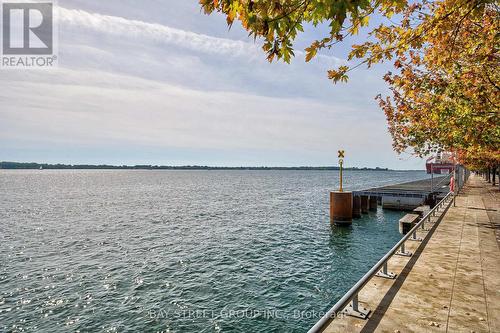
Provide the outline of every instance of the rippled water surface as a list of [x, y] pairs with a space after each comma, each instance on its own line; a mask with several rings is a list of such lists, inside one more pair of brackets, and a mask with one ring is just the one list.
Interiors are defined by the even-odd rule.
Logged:
[[[0, 332], [68, 332], [304, 332], [318, 320], [319, 312], [327, 310], [399, 239], [397, 221], [402, 213], [379, 210], [355, 221], [351, 228], [330, 228], [328, 212], [328, 192], [337, 187], [337, 173], [329, 171], [0, 171]], [[346, 182], [351, 190], [378, 185], [426, 178], [424, 172], [387, 172], [349, 171]]]

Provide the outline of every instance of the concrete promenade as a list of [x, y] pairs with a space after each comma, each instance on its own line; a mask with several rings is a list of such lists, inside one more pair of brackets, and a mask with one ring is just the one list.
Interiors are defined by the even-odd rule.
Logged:
[[500, 220], [500, 193], [497, 188], [487, 183], [478, 176], [472, 176], [456, 200], [456, 208], [452, 205], [439, 222], [436, 217], [431, 225], [425, 225], [429, 230], [419, 232], [419, 237], [424, 238], [423, 242], [407, 242], [407, 249], [414, 253], [412, 257], [394, 256], [389, 262], [389, 270], [399, 274], [395, 280], [374, 277], [359, 294], [360, 305], [372, 310], [369, 320], [347, 317], [334, 320], [324, 332], [468, 332], [500, 332], [500, 252], [499, 248]]

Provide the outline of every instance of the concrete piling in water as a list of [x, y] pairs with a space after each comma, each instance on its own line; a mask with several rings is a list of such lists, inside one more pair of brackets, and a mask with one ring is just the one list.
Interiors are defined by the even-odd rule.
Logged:
[[419, 219], [419, 215], [417, 214], [406, 214], [404, 217], [399, 220], [399, 232], [404, 235], [406, 234], [415, 226]]
[[361, 217], [361, 201], [360, 196], [353, 196], [353, 205], [352, 214], [353, 218], [357, 218]]
[[368, 213], [369, 209], [369, 197], [365, 195], [362, 195], [360, 196], [361, 212], [365, 214]]
[[378, 197], [376, 196], [370, 196], [369, 199], [369, 210], [372, 211], [377, 211], [378, 201]]
[[353, 199], [352, 192], [330, 192], [330, 220], [332, 224], [343, 225], [348, 225], [352, 224], [353, 208]]

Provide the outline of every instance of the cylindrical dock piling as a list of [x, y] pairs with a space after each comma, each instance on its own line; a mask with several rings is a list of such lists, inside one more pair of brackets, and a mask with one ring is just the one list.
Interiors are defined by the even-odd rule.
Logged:
[[378, 197], [376, 196], [370, 196], [369, 199], [369, 210], [372, 211], [377, 211], [378, 199]]
[[352, 192], [330, 192], [330, 219], [332, 224], [343, 225], [348, 225], [352, 224], [353, 201]]
[[365, 214], [368, 213], [369, 209], [369, 197], [365, 195], [361, 195], [360, 198], [361, 208], [361, 212]]
[[357, 218], [361, 217], [361, 201], [360, 196], [353, 196], [353, 207], [352, 214], [353, 218]]

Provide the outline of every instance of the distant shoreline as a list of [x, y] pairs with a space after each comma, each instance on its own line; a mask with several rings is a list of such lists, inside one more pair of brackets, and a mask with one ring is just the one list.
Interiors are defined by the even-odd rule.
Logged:
[[[332, 171], [339, 170], [339, 166], [312, 167], [308, 166], [294, 167], [224, 167], [202, 166], [195, 165], [191, 166], [170, 166], [148, 165], [136, 165], [132, 166], [126, 165], [119, 166], [111, 165], [92, 165], [80, 164], [76, 165], [66, 164], [32, 163], [8, 162], [0, 162], [0, 169], [11, 170], [34, 170], [38, 169], [57, 170], [296, 170], [325, 171]], [[351, 167], [344, 170], [377, 171], [425, 171], [423, 170], [396, 170], [385, 168], [375, 167], [377, 168], [357, 167]]]

